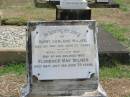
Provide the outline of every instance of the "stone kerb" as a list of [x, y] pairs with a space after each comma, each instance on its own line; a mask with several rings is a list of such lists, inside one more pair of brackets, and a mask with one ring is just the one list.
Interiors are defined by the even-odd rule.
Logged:
[[1, 24], [2, 21], [2, 11], [0, 11], [0, 26], [2, 23]]
[[0, 64], [14, 63], [19, 62], [20, 63], [22, 63], [20, 62], [25, 63], [26, 59], [26, 50], [25, 49], [13, 48], [15, 49], [5, 48], [0, 48]]
[[24, 26], [0, 26], [0, 64], [3, 64], [15, 62], [15, 63], [18, 62], [24, 62], [25, 64], [26, 58], [26, 43], [25, 45], [26, 40], [25, 35], [26, 37], [26, 27]]

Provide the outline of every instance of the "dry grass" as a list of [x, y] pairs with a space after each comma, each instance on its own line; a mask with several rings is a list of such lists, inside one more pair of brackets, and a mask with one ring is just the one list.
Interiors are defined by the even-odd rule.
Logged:
[[40, 9], [42, 8], [29, 8], [17, 7], [19, 8], [5, 9], [1, 9], [3, 13], [3, 19], [6, 18], [10, 19], [13, 18], [20, 18], [27, 21], [34, 20], [55, 20], [55, 9], [50, 9], [46, 8]]
[[25, 81], [25, 77], [23, 76], [9, 75], [3, 75], [5, 76], [0, 76], [0, 97], [19, 97], [20, 93], [20, 90], [23, 85], [24, 85]]
[[102, 81], [102, 84], [104, 88], [108, 94], [109, 97], [128, 97], [130, 94], [130, 79], [113, 79], [109, 80], [106, 80]]

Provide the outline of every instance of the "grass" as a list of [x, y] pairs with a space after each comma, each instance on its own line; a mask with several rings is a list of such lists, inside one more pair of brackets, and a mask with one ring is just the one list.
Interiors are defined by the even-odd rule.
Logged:
[[130, 11], [130, 1], [126, 0], [113, 0], [117, 3], [120, 4], [120, 9], [124, 11]]
[[111, 33], [113, 37], [117, 39], [118, 40], [130, 50], [130, 33], [129, 35], [130, 31], [130, 26], [128, 25], [129, 26], [125, 26], [125, 27], [115, 23], [102, 23], [100, 24], [103, 29], [107, 32]]
[[104, 79], [108, 79], [121, 78], [130, 78], [130, 65], [122, 65], [118, 64], [118, 65], [111, 67], [102, 66], [100, 69], [100, 78], [104, 80]]
[[100, 73], [99, 71], [100, 75], [100, 79], [102, 80], [111, 79], [125, 78], [130, 79], [130, 60], [127, 59], [122, 57], [118, 59], [116, 56], [116, 58], [113, 56], [109, 56], [103, 55], [105, 56], [100, 56]]
[[47, 20], [45, 21], [55, 20], [55, 9], [47, 8], [42, 8], [44, 9], [40, 8], [34, 8], [32, 7], [28, 8], [30, 7], [26, 8], [22, 7], [23, 8], [19, 7], [17, 8], [10, 8], [2, 9], [1, 8], [2, 12], [6, 12], [3, 14], [2, 20], [2, 24], [7, 25], [13, 25], [11, 24], [16, 25], [25, 25], [27, 21], [35, 21], [33, 20], [38, 21], [43, 21]]
[[[53, 8], [36, 8], [31, 0], [28, 0], [28, 2], [27, 0], [21, 1], [23, 0], [19, 1], [23, 3], [20, 5], [21, 4], [17, 2], [20, 0], [12, 0], [15, 2], [11, 3], [13, 2], [10, 2], [10, 0], [6, 0], [5, 3], [5, 5], [7, 1], [7, 5], [0, 7], [0, 11], [4, 12], [3, 13], [2, 20], [2, 24], [7, 25], [13, 25], [11, 24], [19, 25], [26, 24], [27, 21], [35, 20], [39, 21], [38, 20], [46, 21], [45, 20], [49, 21], [47, 20], [55, 20], [55, 9]], [[26, 3], [25, 1], [26, 1], [27, 1]]]
[[21, 64], [23, 63], [19, 64], [13, 64], [7, 65], [3, 67], [0, 67], [0, 76], [7, 74], [11, 74], [22, 75], [26, 73], [25, 64]]
[[125, 33], [129, 32], [130, 30], [130, 29], [123, 27], [120, 26], [116, 24], [108, 23], [103, 23], [105, 24], [101, 24], [101, 25], [105, 31], [110, 32], [114, 37], [120, 41], [124, 42], [125, 41], [128, 39], [125, 37]]
[[21, 26], [22, 25], [26, 25], [27, 22], [28, 21], [23, 18], [19, 17], [20, 18], [16, 17], [11, 17], [13, 18], [3, 18], [2, 20], [2, 24], [5, 25], [16, 25]]

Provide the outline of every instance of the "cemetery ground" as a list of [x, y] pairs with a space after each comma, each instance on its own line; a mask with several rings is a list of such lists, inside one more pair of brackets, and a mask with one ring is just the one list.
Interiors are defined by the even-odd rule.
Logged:
[[[130, 0], [115, 0], [122, 5], [120, 9], [111, 9], [113, 8], [105, 9], [106, 8], [99, 9], [101, 8], [92, 9], [92, 18], [96, 20], [97, 20], [98, 24], [102, 26], [107, 32], [111, 32], [114, 37], [118, 39], [121, 43], [129, 48], [130, 48]], [[126, 63], [118, 62], [117, 60], [113, 60], [110, 62], [106, 61], [101, 63], [100, 73], [100, 77], [101, 83], [106, 91], [108, 93], [109, 97], [130, 97], [130, 63]], [[6, 3], [7, 4], [6, 6], [2, 5], [0, 9], [3, 13], [2, 20], [2, 24], [5, 25], [16, 25], [20, 26], [21, 25], [25, 25], [27, 21], [32, 20], [46, 20], [50, 21], [51, 20], [55, 20], [55, 9], [53, 8], [35, 8], [32, 2], [25, 3], [26, 1], [27, 0], [23, 0], [20, 2], [24, 5], [20, 6], [10, 6], [10, 2]], [[20, 63], [14, 62], [16, 63], [9, 63], [9, 65], [5, 64], [0, 64], [0, 97], [18, 97], [18, 96], [20, 92], [20, 87], [26, 82], [25, 75], [26, 77], [25, 63]], [[18, 3], [17, 1], [17, 5], [20, 5]], [[14, 1], [12, 4], [15, 3]], [[1, 3], [2, 0], [0, 0]]]

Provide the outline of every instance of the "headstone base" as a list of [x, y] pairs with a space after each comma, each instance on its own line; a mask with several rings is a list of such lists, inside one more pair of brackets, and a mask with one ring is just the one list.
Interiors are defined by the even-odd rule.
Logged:
[[[88, 92], [84, 91], [84, 93], [83, 90], [79, 90], [77, 91], [81, 93], [82, 91], [83, 93], [82, 94], [77, 96], [78, 95], [44, 95], [41, 93], [34, 93], [33, 89], [31, 93], [30, 93], [26, 96], [19, 96], [22, 97], [108, 97], [106, 93], [100, 84], [99, 85], [99, 86], [97, 90], [91, 91], [86, 91]], [[58, 92], [56, 93], [60, 92], [61, 94], [61, 91], [55, 91], [55, 93]], [[75, 89], [73, 92], [77, 92]], [[52, 93], [54, 92], [53, 90]], [[43, 92], [44, 94], [44, 91]]]
[[70, 9], [62, 8], [58, 5], [56, 9], [56, 20], [91, 20], [91, 9], [90, 8], [82, 9]]

